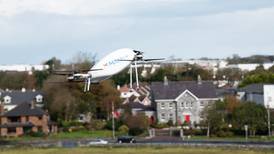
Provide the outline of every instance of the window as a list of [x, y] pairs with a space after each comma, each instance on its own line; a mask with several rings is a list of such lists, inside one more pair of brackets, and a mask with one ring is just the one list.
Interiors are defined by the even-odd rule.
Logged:
[[190, 102], [190, 107], [192, 108], [194, 104], [193, 102]]
[[204, 106], [204, 102], [202, 100], [200, 103], [200, 106]]
[[5, 98], [4, 96], [4, 100], [5, 104], [7, 104], [11, 103], [11, 97], [10, 96], [6, 96]]
[[173, 108], [173, 103], [169, 103], [169, 108], [173, 109], [171, 108]]
[[161, 108], [164, 109], [165, 107], [165, 103], [161, 103]]
[[13, 123], [14, 122], [20, 122], [21, 121], [20, 117], [11, 117], [7, 119], [9, 120], [8, 121]]
[[43, 102], [43, 96], [41, 95], [37, 95], [36, 98], [36, 102], [40, 103]]
[[8, 133], [16, 133], [16, 127], [11, 127], [9, 128], [8, 129]]
[[40, 116], [38, 118], [39, 120], [43, 120], [41, 119], [44, 117]]
[[161, 120], [165, 120], [165, 113], [162, 113], [161, 116]]
[[185, 105], [186, 108], [190, 107], [189, 106], [189, 102], [186, 102]]
[[181, 102], [181, 108], [184, 108], [185, 105], [184, 102]]
[[171, 114], [173, 113], [169, 114], [169, 120], [173, 120], [173, 114]]

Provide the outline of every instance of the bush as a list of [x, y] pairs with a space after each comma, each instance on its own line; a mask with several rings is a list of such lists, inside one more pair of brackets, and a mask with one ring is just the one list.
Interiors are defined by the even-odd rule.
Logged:
[[221, 130], [217, 132], [216, 135], [218, 137], [232, 137], [234, 134], [232, 132], [228, 131], [225, 131]]
[[107, 121], [101, 120], [92, 120], [90, 126], [91, 129], [96, 130], [101, 130], [105, 128], [107, 123], [105, 122]]
[[128, 134], [129, 130], [129, 128], [125, 125], [123, 125], [119, 127], [118, 130], [120, 132], [123, 134]]
[[167, 123], [168, 126], [173, 126], [173, 121], [171, 120], [170, 119]]
[[129, 131], [129, 135], [135, 136], [142, 135], [140, 134], [144, 133], [144, 129], [138, 128], [130, 128]]
[[35, 132], [32, 131], [27, 134], [28, 135], [32, 137], [44, 137], [47, 135], [45, 133], [41, 131]]
[[151, 125], [152, 128], [160, 129], [164, 128], [168, 128], [169, 126], [165, 123], [159, 123]]
[[68, 132], [72, 131], [83, 130], [83, 124], [79, 122], [75, 121], [61, 121], [61, 126], [63, 129], [63, 131]]
[[[123, 125], [123, 122], [120, 120], [115, 119], [115, 123], [114, 121], [115, 126], [115, 130], [118, 130], [119, 127]], [[106, 129], [111, 130], [112, 130], [112, 120], [111, 120], [107, 121], [107, 122], [105, 126]]]

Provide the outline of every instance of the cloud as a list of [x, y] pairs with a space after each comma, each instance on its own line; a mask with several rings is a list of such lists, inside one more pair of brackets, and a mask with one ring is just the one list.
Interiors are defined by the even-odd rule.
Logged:
[[[105, 1], [99, 0], [0, 0], [0, 15], [5, 16], [12, 16], [20, 14], [27, 12], [46, 13], [54, 14], [69, 15], [89, 16], [104, 15], [115, 15], [125, 13], [125, 11], [129, 11], [135, 8], [136, 6], [140, 8], [148, 6], [152, 6], [154, 4], [164, 4], [168, 3], [170, 4], [178, 2], [180, 0], [148, 0], [150, 1], [144, 0], [109, 0]], [[191, 0], [181, 0], [181, 2], [188, 2]], [[196, 1], [198, 0], [193, 0]]]
[[[64, 60], [70, 58], [76, 51], [82, 51], [97, 52], [100, 57], [115, 49], [120, 48], [127, 47], [139, 49], [146, 52], [149, 57], [166, 57], [172, 55], [184, 58], [188, 58], [205, 56], [214, 57], [223, 57], [228, 56], [236, 52], [242, 55], [248, 55], [261, 52], [273, 54], [274, 48], [274, 20], [272, 20], [274, 13], [274, 9], [272, 2], [252, 0], [230, 0], [232, 1], [214, 0], [109, 0], [105, 2], [94, 0], [5, 0], [0, 0], [0, 52], [5, 51], [5, 56], [0, 59], [1, 63], [5, 63], [18, 62], [22, 63], [31, 61], [36, 63], [46, 59], [45, 57], [56, 56]], [[30, 60], [28, 55], [34, 57]]]
[[27, 12], [44, 13], [56, 14], [67, 15], [104, 15], [120, 13], [121, 10], [119, 9], [123, 4], [123, 0], [117, 0], [101, 1], [79, 0], [3, 0], [1, 1], [0, 2], [0, 14], [3, 16], [12, 16], [20, 14]]

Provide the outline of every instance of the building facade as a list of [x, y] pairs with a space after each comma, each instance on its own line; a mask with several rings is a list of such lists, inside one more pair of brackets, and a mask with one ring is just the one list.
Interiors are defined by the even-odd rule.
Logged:
[[151, 84], [152, 96], [153, 100], [156, 104], [156, 111], [157, 119], [159, 123], [168, 123], [166, 122], [171, 121], [174, 123], [182, 124], [186, 122], [192, 124], [197, 123], [198, 125], [202, 119], [201, 113], [206, 106], [211, 104], [218, 100], [216, 93], [215, 88], [212, 82], [203, 81], [183, 81], [173, 82], [175, 81], [170, 82], [166, 80], [164, 83], [160, 82], [154, 82]]
[[48, 113], [35, 105], [35, 102], [28, 103], [26, 102], [19, 105], [11, 110], [7, 112], [4, 112], [2, 104], [1, 105], [1, 110], [2, 108], [0, 119], [0, 135], [4, 137], [16, 137], [33, 132], [43, 132], [44, 134], [55, 133], [57, 132], [57, 126], [55, 123], [51, 122]]
[[260, 104], [266, 107], [266, 108], [270, 107], [268, 108], [274, 109], [274, 84], [266, 84], [260, 83], [258, 84], [251, 84], [239, 89], [237, 93], [238, 99], [242, 101], [247, 101], [254, 102], [258, 104]]

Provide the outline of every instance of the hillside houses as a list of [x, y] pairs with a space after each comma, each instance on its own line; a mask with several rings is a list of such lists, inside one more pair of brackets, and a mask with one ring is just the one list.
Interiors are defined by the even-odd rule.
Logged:
[[24, 102], [29, 102], [34, 101], [36, 102], [36, 106], [41, 107], [45, 106], [44, 105], [44, 96], [43, 92], [34, 90], [27, 90], [24, 88], [21, 89], [23, 90], [8, 90], [0, 92], [0, 99], [1, 97], [0, 103], [1, 101], [4, 106], [4, 110], [7, 111], [9, 111], [16, 107], [17, 106]]
[[261, 83], [257, 84], [251, 84], [245, 87], [238, 89], [238, 95], [237, 95], [239, 100], [246, 101], [254, 102], [258, 104], [260, 104], [267, 108], [274, 109], [274, 85], [272, 84], [266, 84]]
[[55, 133], [57, 132], [57, 126], [55, 123], [51, 122], [48, 113], [40, 108], [36, 106], [34, 101], [31, 102], [26, 102], [22, 103], [9, 111], [5, 112], [4, 112], [1, 104], [0, 108], [2, 108], [2, 109], [0, 113], [0, 135], [6, 137], [16, 137], [33, 132], [43, 132], [44, 134]]
[[152, 82], [149, 86], [149, 96], [144, 98], [150, 99], [151, 103], [145, 104], [143, 100], [144, 97], [132, 95], [130, 98], [126, 98], [122, 106], [131, 108], [133, 114], [137, 114], [138, 112], [142, 112], [146, 114], [150, 119], [152, 121], [160, 123], [166, 123], [171, 120], [175, 124], [176, 122], [180, 123], [189, 122], [194, 123], [198, 123], [202, 120], [201, 113], [205, 106], [209, 105], [213, 103], [219, 99], [216, 92], [215, 85], [210, 81], [200, 81], [202, 80], [194, 81], [168, 81], [166, 77], [165, 82]]
[[201, 119], [202, 119], [201, 114], [205, 106], [209, 105], [213, 103], [218, 99], [216, 93], [215, 88], [212, 82], [206, 81], [181, 81], [177, 82], [164, 80], [166, 81], [164, 83], [160, 82], [154, 82], [151, 84], [152, 96], [156, 104], [156, 111], [158, 122], [162, 123], [166, 123], [171, 120], [174, 124], [177, 122], [181, 124], [185, 122], [196, 123], [200, 123]]
[[22, 90], [11, 90], [1, 91], [0, 94], [1, 101], [0, 102], [0, 136], [9, 137], [15, 137], [24, 135], [33, 132], [33, 133], [38, 132], [43, 132], [44, 134], [55, 133], [57, 132], [57, 125], [49, 119], [50, 117], [47, 111], [43, 109], [45, 103], [44, 99], [44, 95], [41, 91], [31, 90], [27, 90], [23, 87]]

